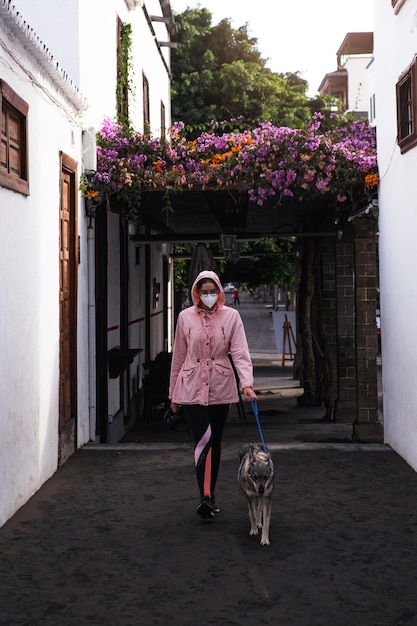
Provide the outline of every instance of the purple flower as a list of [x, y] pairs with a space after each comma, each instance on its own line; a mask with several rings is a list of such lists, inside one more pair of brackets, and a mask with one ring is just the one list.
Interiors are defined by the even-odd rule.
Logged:
[[[261, 204], [274, 195], [295, 196], [299, 201], [322, 194], [330, 193], [342, 203], [353, 188], [363, 189], [364, 174], [375, 172], [377, 166], [375, 132], [366, 122], [359, 120], [352, 122], [340, 119], [344, 125], [326, 132], [321, 132], [322, 114], [317, 112], [306, 129], [296, 129], [274, 126], [270, 123], [261, 123], [251, 131], [218, 134], [206, 132], [190, 143], [184, 135], [184, 123], [178, 122], [170, 129], [168, 141], [134, 132], [130, 134], [125, 128], [107, 118], [103, 122], [97, 141], [97, 172], [92, 183], [100, 193], [138, 194], [136, 184], [162, 188], [176, 186], [192, 187], [209, 185], [247, 190], [250, 201]], [[212, 129], [221, 128], [219, 124], [213, 123]]]

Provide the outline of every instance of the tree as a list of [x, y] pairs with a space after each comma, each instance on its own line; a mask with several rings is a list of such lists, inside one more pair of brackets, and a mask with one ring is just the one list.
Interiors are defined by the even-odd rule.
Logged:
[[243, 242], [239, 244], [239, 257], [233, 261], [228, 261], [224, 268], [223, 276], [225, 281], [235, 281], [239, 283], [244, 283], [250, 288], [254, 289], [262, 285], [278, 285], [289, 288], [294, 284], [295, 279], [293, 258], [295, 241], [291, 238], [280, 239], [265, 237], [256, 242]]
[[240, 127], [252, 126], [261, 120], [270, 122], [277, 126], [288, 126], [303, 129], [311, 117], [311, 111], [306, 93], [308, 83], [296, 73], [272, 73], [256, 47], [257, 39], [249, 36], [247, 24], [236, 29], [232, 28], [229, 18], [212, 27], [212, 14], [206, 8], [186, 9], [182, 14], [177, 15], [179, 49], [172, 55], [172, 117], [174, 121], [181, 121], [196, 135], [209, 128], [212, 120], [219, 122], [239, 119]]

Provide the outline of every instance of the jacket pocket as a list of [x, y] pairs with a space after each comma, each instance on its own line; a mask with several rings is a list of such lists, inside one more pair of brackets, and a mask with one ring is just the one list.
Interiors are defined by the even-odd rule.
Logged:
[[185, 379], [189, 378], [195, 372], [196, 368], [194, 366], [193, 368], [185, 369], [182, 370], [181, 375], [182, 378]]
[[215, 363], [214, 365], [216, 372], [222, 375], [223, 376], [229, 376], [233, 375], [233, 371], [232, 368], [226, 366], [220, 363]]

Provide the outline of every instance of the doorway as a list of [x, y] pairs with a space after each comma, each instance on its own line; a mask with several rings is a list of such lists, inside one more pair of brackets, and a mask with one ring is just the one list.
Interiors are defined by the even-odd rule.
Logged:
[[60, 320], [59, 371], [59, 433], [58, 464], [62, 465], [76, 449], [77, 433], [77, 285], [78, 250], [76, 186], [77, 162], [62, 153], [61, 158], [60, 238], [60, 287], [59, 298]]

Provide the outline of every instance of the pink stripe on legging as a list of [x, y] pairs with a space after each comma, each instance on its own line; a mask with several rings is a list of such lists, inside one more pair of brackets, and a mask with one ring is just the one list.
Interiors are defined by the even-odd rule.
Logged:
[[204, 470], [204, 481], [203, 485], [204, 491], [204, 496], [207, 496], [211, 497], [211, 485], [212, 463], [212, 449], [210, 448], [207, 454], [206, 459]]
[[208, 425], [207, 429], [200, 440], [197, 444], [194, 451], [195, 465], [196, 467], [198, 463], [198, 461], [204, 449], [211, 437], [211, 427], [212, 426]]

